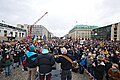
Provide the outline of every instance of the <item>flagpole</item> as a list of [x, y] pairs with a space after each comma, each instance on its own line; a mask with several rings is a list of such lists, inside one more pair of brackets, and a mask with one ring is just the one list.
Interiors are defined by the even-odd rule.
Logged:
[[2, 19], [2, 23], [5, 23], [4, 19], [3, 21]]

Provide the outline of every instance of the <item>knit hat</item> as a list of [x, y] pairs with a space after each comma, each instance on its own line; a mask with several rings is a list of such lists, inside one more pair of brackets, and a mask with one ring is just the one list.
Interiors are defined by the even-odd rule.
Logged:
[[42, 54], [48, 54], [50, 52], [46, 49], [42, 49]]
[[115, 67], [118, 68], [118, 64], [114, 63], [115, 64], [111, 65]]
[[29, 49], [31, 50], [29, 51], [34, 51], [34, 47], [35, 49], [34, 45], [31, 45]]
[[47, 44], [44, 44], [43, 47], [44, 49], [48, 49], [48, 48]]
[[115, 53], [118, 54], [120, 53], [120, 52], [116, 50]]

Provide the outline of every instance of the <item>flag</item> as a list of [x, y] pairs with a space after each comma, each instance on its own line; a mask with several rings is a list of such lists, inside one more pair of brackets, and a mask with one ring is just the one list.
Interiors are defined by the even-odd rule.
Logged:
[[24, 39], [27, 43], [29, 38], [27, 37], [26, 37]]
[[33, 43], [36, 44], [37, 44], [37, 39], [35, 38]]
[[99, 46], [104, 46], [104, 42], [101, 41], [99, 44], [101, 45]]
[[45, 40], [46, 39], [46, 35], [43, 35], [43, 39]]
[[32, 39], [32, 43], [36, 44], [37, 42], [37, 37], [34, 35]]
[[105, 53], [106, 54], [108, 54], [108, 50], [106, 48]]
[[35, 36], [36, 35], [33, 35], [32, 42], [34, 42]]

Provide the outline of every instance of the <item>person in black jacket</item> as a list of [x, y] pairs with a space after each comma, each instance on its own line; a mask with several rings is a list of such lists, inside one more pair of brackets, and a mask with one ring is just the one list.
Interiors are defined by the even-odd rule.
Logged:
[[26, 58], [26, 65], [28, 69], [28, 71], [27, 80], [35, 80], [36, 67], [37, 67], [36, 63], [35, 62], [38, 55], [39, 54], [35, 53], [35, 49], [34, 45], [31, 45], [29, 51], [28, 50], [25, 54]]
[[19, 60], [19, 52], [17, 51], [15, 51], [14, 55], [13, 53], [14, 65], [14, 69], [17, 67], [15, 66], [19, 67], [19, 62], [18, 64]]
[[12, 60], [10, 56], [9, 51], [6, 51], [5, 53], [6, 55], [3, 59], [2, 61], [4, 66], [5, 71], [5, 75], [6, 77], [11, 75], [11, 70]]
[[103, 80], [104, 73], [105, 71], [105, 65], [102, 59], [98, 59], [97, 62], [97, 64], [93, 63], [94, 71], [94, 75], [96, 79], [97, 80]]
[[[56, 56], [55, 60], [56, 58], [56, 62], [61, 63], [61, 67], [62, 71], [61, 76], [61, 80], [67, 80], [65, 79], [69, 80], [72, 80], [72, 75], [71, 71], [72, 67], [72, 63], [64, 57], [62, 56]], [[72, 61], [75, 61], [75, 59], [71, 54], [67, 52], [66, 48], [62, 47], [64, 48], [61, 48], [61, 51], [62, 55], [69, 57]]]
[[51, 80], [51, 75], [52, 67], [55, 63], [55, 59], [54, 59], [53, 55], [51, 55], [47, 49], [42, 49], [42, 54], [39, 54], [36, 60], [36, 63], [39, 68], [39, 72], [40, 76], [39, 74], [39, 80], [44, 80], [45, 76], [46, 78], [46, 80]]
[[112, 62], [108, 59], [110, 58], [106, 58], [105, 62], [105, 66], [106, 76], [106, 80], [109, 80], [108, 71], [112, 66]]

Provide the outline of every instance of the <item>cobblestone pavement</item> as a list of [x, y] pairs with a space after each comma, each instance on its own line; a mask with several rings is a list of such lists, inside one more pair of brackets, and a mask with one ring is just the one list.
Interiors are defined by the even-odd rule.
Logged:
[[[2, 74], [1, 72], [0, 76], [0, 80], [26, 80], [26, 77], [27, 71], [22, 71], [22, 69], [21, 68], [17, 68], [13, 70], [11, 71], [13, 71], [11, 75], [9, 77], [5, 77], [3, 72]], [[89, 80], [87, 74], [84, 74], [74, 73], [72, 74], [73, 76], [72, 80]], [[53, 73], [52, 80], [60, 80], [60, 74], [59, 73], [61, 72], [57, 71], [54, 70], [52, 73]]]
[[12, 70], [12, 74], [10, 76], [6, 77], [5, 78], [5, 74], [3, 73], [0, 74], [0, 80], [25, 80], [27, 72], [24, 71], [23, 73], [22, 68], [17, 68]]

